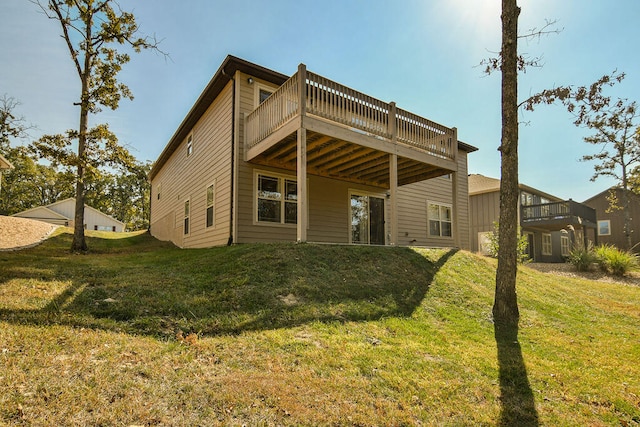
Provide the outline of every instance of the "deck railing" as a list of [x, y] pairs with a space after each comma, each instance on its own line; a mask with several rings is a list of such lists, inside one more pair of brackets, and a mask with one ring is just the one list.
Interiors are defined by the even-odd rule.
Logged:
[[305, 70], [305, 81], [303, 98], [299, 93], [299, 73], [295, 74], [289, 79], [246, 118], [247, 145], [250, 149], [300, 112], [300, 100], [304, 101], [305, 114], [316, 116], [347, 127], [357, 132], [417, 148], [442, 158], [455, 159], [456, 145], [454, 130], [404, 110], [397, 109], [394, 103], [387, 103]]
[[573, 217], [580, 218], [585, 222], [596, 223], [596, 214], [594, 209], [572, 200], [564, 201], [524, 206], [521, 206], [521, 217], [523, 223], [529, 223], [539, 221], [546, 221], [566, 219]]

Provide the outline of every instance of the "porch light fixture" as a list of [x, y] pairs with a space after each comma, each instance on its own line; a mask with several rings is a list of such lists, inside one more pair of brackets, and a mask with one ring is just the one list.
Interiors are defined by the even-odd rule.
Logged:
[[248, 83], [251, 84], [255, 83], [254, 82], [253, 78], [249, 77], [248, 79]]

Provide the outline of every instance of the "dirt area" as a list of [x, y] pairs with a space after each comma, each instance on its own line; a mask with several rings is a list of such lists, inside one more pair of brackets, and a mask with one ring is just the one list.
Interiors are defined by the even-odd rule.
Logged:
[[38, 244], [48, 237], [57, 227], [57, 226], [40, 221], [14, 217], [0, 216], [0, 251], [6, 251], [22, 249], [34, 246]]
[[599, 281], [620, 283], [637, 286], [640, 286], [640, 272], [636, 271], [629, 273], [623, 277], [617, 277], [609, 276], [600, 271], [578, 272], [570, 263], [530, 263], [525, 266], [543, 272], [567, 277], [580, 278]]

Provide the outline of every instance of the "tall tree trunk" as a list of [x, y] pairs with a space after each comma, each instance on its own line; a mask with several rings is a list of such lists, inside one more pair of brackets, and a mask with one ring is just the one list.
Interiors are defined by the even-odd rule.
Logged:
[[88, 42], [92, 40], [93, 15], [88, 11], [87, 13], [85, 27], [85, 39], [88, 45], [85, 52], [82, 73], [80, 74], [82, 90], [80, 105], [80, 116], [78, 140], [78, 159], [76, 189], [76, 200], [74, 221], [74, 234], [71, 249], [72, 252], [85, 252], [88, 248], [86, 242], [84, 231], [84, 212], [85, 190], [84, 182], [85, 176], [86, 154], [86, 142], [88, 126], [89, 104], [89, 79], [91, 75], [91, 65], [93, 58], [93, 49]]
[[517, 244], [519, 188], [518, 183], [518, 143], [517, 88], [517, 56], [518, 18], [520, 10], [515, 0], [502, 0], [502, 48], [501, 53], [502, 63], [501, 67], [502, 77], [502, 120], [501, 163], [500, 204], [498, 264], [496, 276], [496, 286], [493, 310], [494, 321], [503, 324], [517, 324], [519, 317], [516, 292], [517, 258]]

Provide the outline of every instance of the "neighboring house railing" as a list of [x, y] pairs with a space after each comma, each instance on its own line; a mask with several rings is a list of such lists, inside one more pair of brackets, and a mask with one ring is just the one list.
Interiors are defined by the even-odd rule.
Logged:
[[521, 222], [524, 224], [545, 221], [550, 221], [567, 220], [569, 224], [581, 223], [584, 224], [591, 224], [595, 226], [596, 222], [596, 214], [595, 210], [585, 205], [571, 200], [564, 201], [524, 206], [521, 206]]
[[442, 158], [455, 159], [458, 144], [455, 140], [455, 130], [441, 125], [404, 110], [396, 108], [395, 103], [387, 103], [305, 70], [305, 93], [300, 97], [299, 71], [289, 79], [247, 117], [245, 122], [248, 148], [252, 148], [291, 119], [300, 113], [300, 99], [304, 102], [304, 114], [316, 116], [347, 127], [354, 131], [385, 140], [393, 141], [425, 151]]

